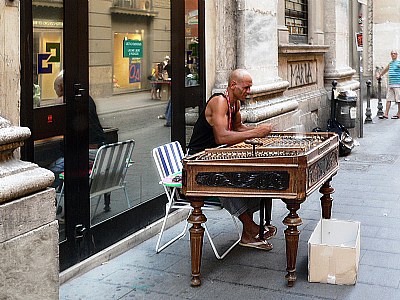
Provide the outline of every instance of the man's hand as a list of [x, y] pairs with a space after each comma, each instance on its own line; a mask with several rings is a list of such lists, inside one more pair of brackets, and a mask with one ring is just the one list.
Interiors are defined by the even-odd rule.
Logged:
[[256, 137], [260, 137], [261, 138], [265, 137], [273, 131], [274, 124], [268, 123], [267, 124], [263, 124], [258, 126], [253, 129], [255, 134], [256, 134]]

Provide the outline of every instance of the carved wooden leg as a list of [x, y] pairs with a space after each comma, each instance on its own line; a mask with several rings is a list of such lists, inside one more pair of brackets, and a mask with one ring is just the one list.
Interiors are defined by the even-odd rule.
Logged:
[[189, 230], [190, 234], [191, 255], [192, 275], [191, 286], [197, 286], [201, 285], [200, 274], [201, 261], [202, 251], [204, 232], [205, 231], [201, 224], [207, 221], [207, 220], [201, 209], [204, 203], [202, 199], [191, 199], [191, 203], [193, 210], [191, 214], [188, 219], [188, 223], [193, 224]]
[[322, 195], [323, 196], [319, 199], [321, 200], [322, 216], [325, 219], [330, 219], [331, 217], [331, 211], [333, 198], [331, 196], [332, 193], [334, 193], [334, 188], [332, 188], [330, 183], [331, 183], [332, 178], [330, 178], [323, 184], [319, 191]]
[[260, 214], [259, 231], [259, 238], [262, 240], [264, 240], [264, 225], [265, 219], [264, 215], [265, 211], [265, 200], [264, 198], [260, 198]]
[[272, 198], [260, 198], [260, 216], [259, 235], [260, 239], [264, 240], [264, 233], [265, 227], [263, 226], [267, 225], [267, 226], [271, 225], [272, 211]]
[[298, 245], [300, 231], [296, 227], [302, 224], [302, 219], [298, 216], [297, 211], [300, 207], [300, 204], [296, 203], [286, 203], [287, 209], [289, 210], [289, 214], [285, 218], [283, 221], [284, 225], [288, 226], [285, 231], [286, 246], [287, 268], [287, 275], [284, 277], [287, 279], [289, 287], [292, 287], [297, 278], [296, 271], [296, 265]]

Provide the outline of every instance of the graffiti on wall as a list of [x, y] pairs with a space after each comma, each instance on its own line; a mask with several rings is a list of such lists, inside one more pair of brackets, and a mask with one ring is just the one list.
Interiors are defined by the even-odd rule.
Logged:
[[290, 88], [297, 87], [314, 83], [316, 83], [317, 75], [317, 65], [316, 61], [298, 61], [296, 62], [288, 62], [288, 80], [290, 84]]

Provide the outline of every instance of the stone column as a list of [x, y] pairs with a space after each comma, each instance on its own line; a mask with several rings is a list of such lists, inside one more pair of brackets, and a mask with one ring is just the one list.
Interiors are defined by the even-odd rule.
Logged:
[[215, 59], [216, 66], [215, 89], [220, 90], [226, 89], [228, 76], [232, 70], [236, 68], [236, 44], [237, 40], [236, 27], [236, 1], [230, 0], [217, 0], [219, 1], [214, 1], [216, 26], [215, 27], [215, 51], [216, 61]]
[[359, 88], [359, 82], [352, 78], [356, 71], [349, 66], [349, 41], [350, 35], [349, 30], [350, 10], [349, 1], [345, 0], [324, 0], [324, 20], [325, 44], [330, 46], [329, 50], [325, 55], [325, 85], [327, 90], [331, 90], [331, 82], [334, 80], [338, 81], [337, 91], [345, 89], [347, 90], [351, 89], [354, 90]]
[[286, 88], [285, 84], [278, 75], [278, 25], [277, 14], [278, 0], [267, 1], [251, 0], [237, 0], [237, 67], [246, 69], [252, 74], [254, 87], [252, 93], [255, 94], [272, 90]]
[[20, 41], [19, 28], [20, 20], [19, 1], [0, 1], [0, 85], [0, 114], [7, 117], [14, 125], [19, 124], [20, 96], [20, 84], [19, 80], [20, 76]]
[[247, 105], [242, 108], [242, 120], [249, 123], [261, 123], [281, 114], [296, 109], [297, 103], [293, 101], [287, 101], [283, 94], [289, 86], [289, 82], [281, 79], [278, 74], [278, 7], [283, 8], [283, 3], [276, 0], [267, 1], [251, 0], [237, 0], [237, 67], [247, 69], [253, 77], [253, 85]]
[[309, 12], [309, 17], [308, 22], [309, 22], [308, 26], [309, 30], [308, 34], [309, 36], [309, 44], [314, 45], [324, 45], [324, 30], [323, 32], [324, 24], [323, 12], [324, 10], [323, 3], [319, 0], [308, 0]]
[[253, 97], [259, 97], [261, 94], [281, 92], [289, 86], [287, 82], [282, 81], [278, 74], [278, 56], [277, 17], [277, 0], [268, 1], [248, 0], [221, 0], [214, 2], [216, 13], [216, 33], [215, 38], [216, 42], [215, 46], [216, 56], [216, 76], [215, 80], [214, 91], [220, 91], [225, 89], [227, 85], [227, 80], [230, 72], [236, 68], [245, 68], [253, 75], [253, 86], [252, 91]]
[[[278, 74], [278, 24], [277, 17], [278, 0], [265, 1], [251, 0], [223, 0], [213, 1], [209, 0], [207, 6], [207, 12], [215, 11], [213, 24], [208, 24], [208, 29], [214, 29], [215, 37], [212, 30], [208, 34], [207, 40], [211, 40], [210, 35], [214, 38], [208, 44], [208, 59], [213, 58], [215, 53], [215, 68], [215, 78], [209, 77], [207, 78], [214, 81], [213, 92], [222, 92], [226, 89], [228, 77], [232, 70], [239, 68], [246, 68], [253, 77], [253, 86], [245, 106], [242, 106], [242, 121], [248, 123], [258, 123], [275, 116], [295, 109], [297, 104], [293, 102], [287, 102], [283, 94], [289, 86], [288, 82], [281, 79]], [[197, 119], [197, 115], [190, 119]], [[214, 50], [209, 48], [214, 46]]]
[[55, 190], [46, 187], [52, 184], [54, 177], [53, 172], [39, 167], [35, 164], [18, 160], [15, 156], [16, 149], [23, 145], [23, 141], [31, 136], [28, 128], [11, 126], [10, 122], [0, 116], [0, 254], [0, 299], [59, 299], [58, 223], [55, 219]]

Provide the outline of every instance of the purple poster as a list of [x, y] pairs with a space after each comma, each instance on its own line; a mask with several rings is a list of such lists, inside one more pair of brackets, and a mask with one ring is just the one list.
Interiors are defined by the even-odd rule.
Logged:
[[133, 83], [140, 82], [141, 80], [141, 64], [138, 62], [133, 62], [131, 61], [129, 65], [129, 83]]

